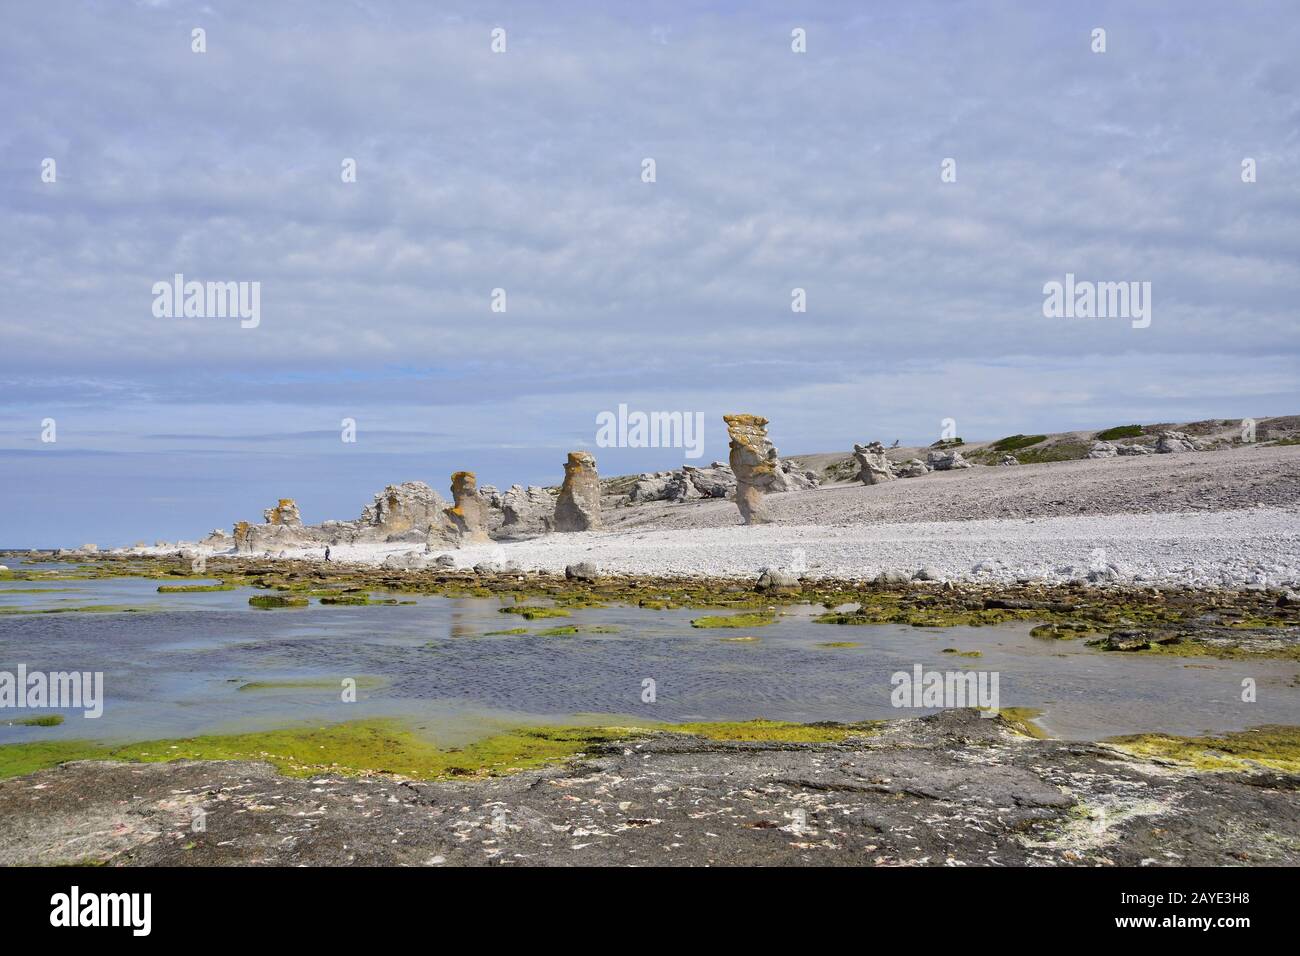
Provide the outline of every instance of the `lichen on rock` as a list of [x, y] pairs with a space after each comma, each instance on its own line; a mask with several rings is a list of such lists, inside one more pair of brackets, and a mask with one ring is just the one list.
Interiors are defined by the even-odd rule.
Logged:
[[575, 532], [598, 530], [603, 527], [600, 499], [601, 490], [594, 457], [587, 452], [575, 451], [569, 453], [564, 467], [565, 477], [555, 508], [554, 527], [557, 532]]

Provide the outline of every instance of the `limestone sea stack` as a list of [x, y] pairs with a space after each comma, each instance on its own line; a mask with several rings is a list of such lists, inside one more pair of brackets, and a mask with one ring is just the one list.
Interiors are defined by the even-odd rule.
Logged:
[[485, 543], [490, 541], [487, 529], [487, 504], [479, 494], [475, 474], [467, 471], [458, 471], [451, 476], [451, 490], [455, 504], [444, 512], [458, 533], [461, 542], [466, 544]]
[[555, 507], [554, 528], [560, 532], [577, 532], [602, 529], [603, 525], [601, 517], [600, 502], [601, 491], [594, 457], [587, 452], [576, 451], [570, 452], [564, 466], [565, 478]]
[[280, 525], [291, 528], [301, 528], [303, 524], [296, 501], [290, 498], [279, 499], [276, 507], [264, 510], [263, 515], [265, 522], [272, 525]]
[[736, 480], [735, 499], [744, 524], [760, 524], [770, 521], [763, 497], [769, 493], [787, 490], [788, 480], [780, 462], [776, 449], [768, 438], [766, 430], [768, 420], [760, 416], [745, 414], [723, 415], [730, 438], [729, 463]]

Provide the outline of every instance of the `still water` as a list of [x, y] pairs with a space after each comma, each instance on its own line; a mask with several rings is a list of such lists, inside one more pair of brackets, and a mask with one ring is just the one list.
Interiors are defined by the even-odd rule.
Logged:
[[[146, 609], [137, 613], [82, 613], [0, 616], [0, 670], [104, 672], [105, 714], [96, 720], [68, 710], [61, 726], [41, 728], [6, 725], [7, 720], [35, 712], [0, 711], [0, 743], [73, 738], [127, 741], [330, 722], [374, 716], [402, 716], [438, 743], [454, 745], [523, 723], [777, 719], [797, 721], [878, 719], [929, 713], [890, 706], [891, 674], [921, 665], [930, 669], [997, 671], [1002, 705], [1041, 708], [1040, 725], [1053, 736], [1086, 740], [1132, 732], [1209, 733], [1271, 723], [1300, 724], [1300, 667], [1293, 663], [1150, 657], [1097, 651], [1078, 641], [1044, 641], [1028, 636], [1029, 625], [931, 629], [896, 626], [833, 626], [810, 621], [819, 608], [797, 607], [768, 626], [745, 630], [701, 630], [689, 626], [704, 610], [654, 611], [630, 607], [573, 609], [569, 617], [532, 621], [501, 612], [498, 600], [419, 597], [414, 605], [290, 609], [258, 610], [247, 605], [253, 589], [205, 593], [158, 594], [156, 580], [110, 579], [50, 583], [0, 582], [0, 608], [117, 605]], [[341, 680], [355, 677], [360, 686], [355, 704], [342, 701]], [[1257, 681], [1258, 702], [1241, 702], [1242, 679]], [[538, 633], [564, 624], [579, 627], [577, 635], [545, 636]], [[646, 677], [655, 681], [657, 701], [641, 702]], [[982, 652], [978, 659], [942, 653], [945, 648]], [[526, 635], [491, 635], [487, 632], [526, 627]], [[847, 640], [855, 647], [820, 646]]]

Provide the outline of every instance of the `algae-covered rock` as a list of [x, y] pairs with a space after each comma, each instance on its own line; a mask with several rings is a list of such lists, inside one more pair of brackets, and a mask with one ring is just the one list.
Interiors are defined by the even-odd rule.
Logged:
[[261, 609], [294, 608], [306, 607], [309, 602], [307, 596], [295, 594], [272, 594], [270, 595], [258, 595], [249, 598], [248, 602], [250, 606]]

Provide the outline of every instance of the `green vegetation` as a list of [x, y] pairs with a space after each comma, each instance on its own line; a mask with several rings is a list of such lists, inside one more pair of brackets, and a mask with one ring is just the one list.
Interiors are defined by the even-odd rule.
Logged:
[[224, 583], [205, 585], [160, 585], [157, 589], [158, 593], [183, 593], [214, 592], [234, 590], [238, 585]]
[[248, 602], [250, 606], [261, 609], [292, 608], [299, 608], [308, 606], [308, 598], [302, 595], [286, 594], [277, 594], [273, 595], [260, 595], [249, 598]]
[[836, 641], [834, 642], [822, 642], [817, 644], [818, 647], [827, 648], [851, 648], [860, 646], [860, 642], [844, 641]]
[[[320, 690], [338, 693], [343, 689], [342, 678], [304, 678], [302, 679], [270, 680], [253, 681], [241, 684], [237, 689], [241, 692], [272, 690]], [[380, 687], [386, 682], [377, 676], [360, 676], [352, 679], [356, 681], [356, 689], [361, 690], [370, 690]]]
[[481, 740], [462, 748], [441, 748], [404, 728], [398, 721], [380, 719], [319, 727], [146, 742], [117, 747], [82, 741], [0, 745], [0, 778], [24, 774], [74, 759], [97, 759], [152, 762], [179, 760], [254, 760], [270, 762], [288, 776], [309, 776], [324, 772], [360, 775], [386, 772], [420, 779], [492, 775], [535, 767], [579, 753], [596, 743], [633, 736], [642, 731], [623, 728], [523, 728]]
[[1047, 739], [1048, 735], [1032, 721], [1043, 713], [1040, 709], [1027, 707], [1003, 707], [997, 711], [1000, 718], [1013, 730], [1019, 734], [1037, 739]]
[[1128, 438], [1136, 438], [1142, 436], [1144, 433], [1141, 426], [1134, 424], [1135, 425], [1116, 426], [1097, 433], [1096, 440], [1111, 441]]
[[881, 722], [867, 722], [843, 724], [831, 722], [804, 724], [759, 719], [745, 722], [703, 722], [668, 725], [659, 725], [659, 729], [700, 736], [713, 740], [792, 742], [838, 742], [854, 737], [868, 736], [877, 732]]
[[515, 614], [527, 620], [558, 617], [570, 617], [569, 609], [558, 607], [523, 605], [515, 605], [499, 608], [500, 613]]
[[1244, 771], [1269, 769], [1291, 774], [1300, 773], [1300, 727], [1267, 725], [1221, 736], [1183, 737], [1154, 734], [1135, 735], [1112, 738], [1106, 742], [1134, 755], [1170, 761], [1176, 764], [1205, 771]]
[[1084, 459], [1091, 447], [1090, 443], [1060, 441], [1041, 447], [1026, 448], [1017, 453], [1016, 458], [1023, 464], [1031, 464]]
[[1071, 639], [1079, 637], [1083, 634], [1088, 633], [1091, 629], [1087, 624], [1080, 622], [1064, 621], [1038, 625], [1031, 629], [1030, 633], [1032, 637], [1043, 639]]
[[571, 625], [564, 625], [540, 630], [536, 632], [536, 636], [543, 637], [576, 635], [579, 631], [578, 627]]
[[796, 723], [766, 720], [638, 726], [523, 727], [492, 736], [459, 748], [442, 748], [412, 732], [395, 719], [376, 719], [339, 724], [227, 735], [209, 735], [173, 740], [160, 740], [117, 746], [81, 740], [0, 745], [0, 779], [25, 774], [73, 760], [94, 759], [146, 762], [182, 760], [253, 760], [270, 762], [288, 776], [310, 776], [320, 773], [363, 775], [386, 773], [419, 779], [492, 776], [537, 767], [589, 751], [593, 746], [642, 737], [660, 730], [720, 740], [784, 742], [836, 742], [875, 733], [878, 723]]
[[64, 721], [64, 717], [59, 714], [47, 715], [13, 720], [5, 722], [12, 726], [31, 726], [48, 727], [61, 725]]
[[0, 607], [0, 615], [15, 616], [73, 613], [93, 613], [97, 614], [118, 613], [138, 613], [147, 611], [152, 609], [120, 605], [88, 605], [84, 606], [76, 606], [44, 608]]
[[706, 616], [694, 619], [690, 623], [693, 628], [741, 628], [765, 626], [775, 621], [775, 616], [770, 613], [745, 613], [743, 614]]
[[1047, 435], [1030, 435], [1016, 434], [996, 441], [990, 446], [992, 450], [999, 452], [1009, 452], [1043, 442], [1047, 439]]
[[969, 658], [978, 658], [982, 657], [982, 652], [977, 650], [973, 651], [962, 651], [954, 647], [943, 648], [941, 652], [945, 654], [949, 654]]
[[517, 635], [524, 635], [530, 633], [526, 627], [518, 627], [510, 629], [486, 632], [484, 636]]

